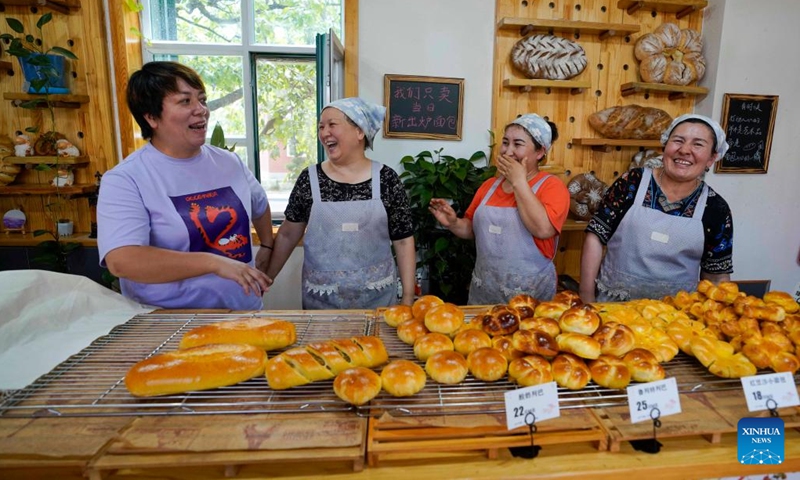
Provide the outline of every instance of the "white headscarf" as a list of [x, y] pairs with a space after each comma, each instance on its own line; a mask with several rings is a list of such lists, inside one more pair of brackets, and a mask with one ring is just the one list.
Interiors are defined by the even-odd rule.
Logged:
[[716, 152], [718, 155], [716, 161], [722, 159], [729, 148], [725, 134], [721, 127], [717, 122], [710, 118], [702, 115], [692, 114], [684, 114], [674, 119], [668, 128], [662, 133], [660, 141], [665, 146], [673, 130], [680, 124], [690, 119], [696, 119], [701, 121], [710, 127], [714, 132], [716, 139]]

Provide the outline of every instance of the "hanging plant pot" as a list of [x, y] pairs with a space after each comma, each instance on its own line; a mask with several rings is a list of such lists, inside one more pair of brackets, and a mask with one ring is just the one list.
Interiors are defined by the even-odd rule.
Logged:
[[28, 93], [39, 94], [69, 94], [70, 90], [67, 86], [67, 82], [65, 66], [65, 57], [58, 55], [31, 54], [25, 57], [18, 57], [23, 73], [24, 77], [23, 89]]

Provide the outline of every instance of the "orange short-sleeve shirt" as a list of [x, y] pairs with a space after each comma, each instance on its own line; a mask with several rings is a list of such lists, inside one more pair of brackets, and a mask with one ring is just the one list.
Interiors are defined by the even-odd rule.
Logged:
[[[543, 204], [552, 225], [560, 235], [569, 211], [570, 196], [565, 184], [553, 175], [541, 185], [536, 196]], [[517, 208], [514, 192], [507, 193], [499, 186], [485, 205], [499, 207]], [[472, 220], [476, 210], [496, 179], [493, 177], [484, 182], [478, 190], [465, 214], [465, 218]], [[532, 236], [536, 245], [546, 258], [554, 259], [556, 246], [555, 237], [547, 239], [542, 239]], [[544, 175], [549, 175], [545, 172], [540, 172], [528, 182], [531, 189]]]

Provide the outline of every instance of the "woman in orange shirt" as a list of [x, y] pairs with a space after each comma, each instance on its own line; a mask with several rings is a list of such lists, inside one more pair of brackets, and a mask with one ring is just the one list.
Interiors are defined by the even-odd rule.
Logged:
[[466, 239], [475, 238], [477, 255], [469, 294], [468, 304], [495, 304], [504, 303], [517, 294], [526, 293], [540, 300], [550, 300], [556, 292], [557, 278], [553, 261], [560, 233], [569, 211], [569, 193], [562, 181], [552, 175], [539, 171], [539, 167], [558, 135], [556, 125], [534, 114], [527, 114], [516, 119], [505, 127], [500, 154], [495, 160], [499, 176], [488, 180], [480, 187], [463, 218], [458, 218], [452, 207], [443, 199], [432, 199], [429, 209], [440, 223], [458, 237]]

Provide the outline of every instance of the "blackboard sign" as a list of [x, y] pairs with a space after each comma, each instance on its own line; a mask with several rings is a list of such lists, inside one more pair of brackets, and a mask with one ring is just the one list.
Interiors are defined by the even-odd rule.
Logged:
[[778, 96], [725, 94], [723, 103], [722, 124], [730, 147], [724, 158], [715, 164], [715, 172], [724, 173], [767, 173], [768, 164], [778, 103]]
[[387, 109], [384, 124], [384, 138], [413, 138], [455, 140], [461, 140], [463, 109], [464, 79], [451, 78], [395, 75], [386, 74], [384, 82], [384, 103]]

